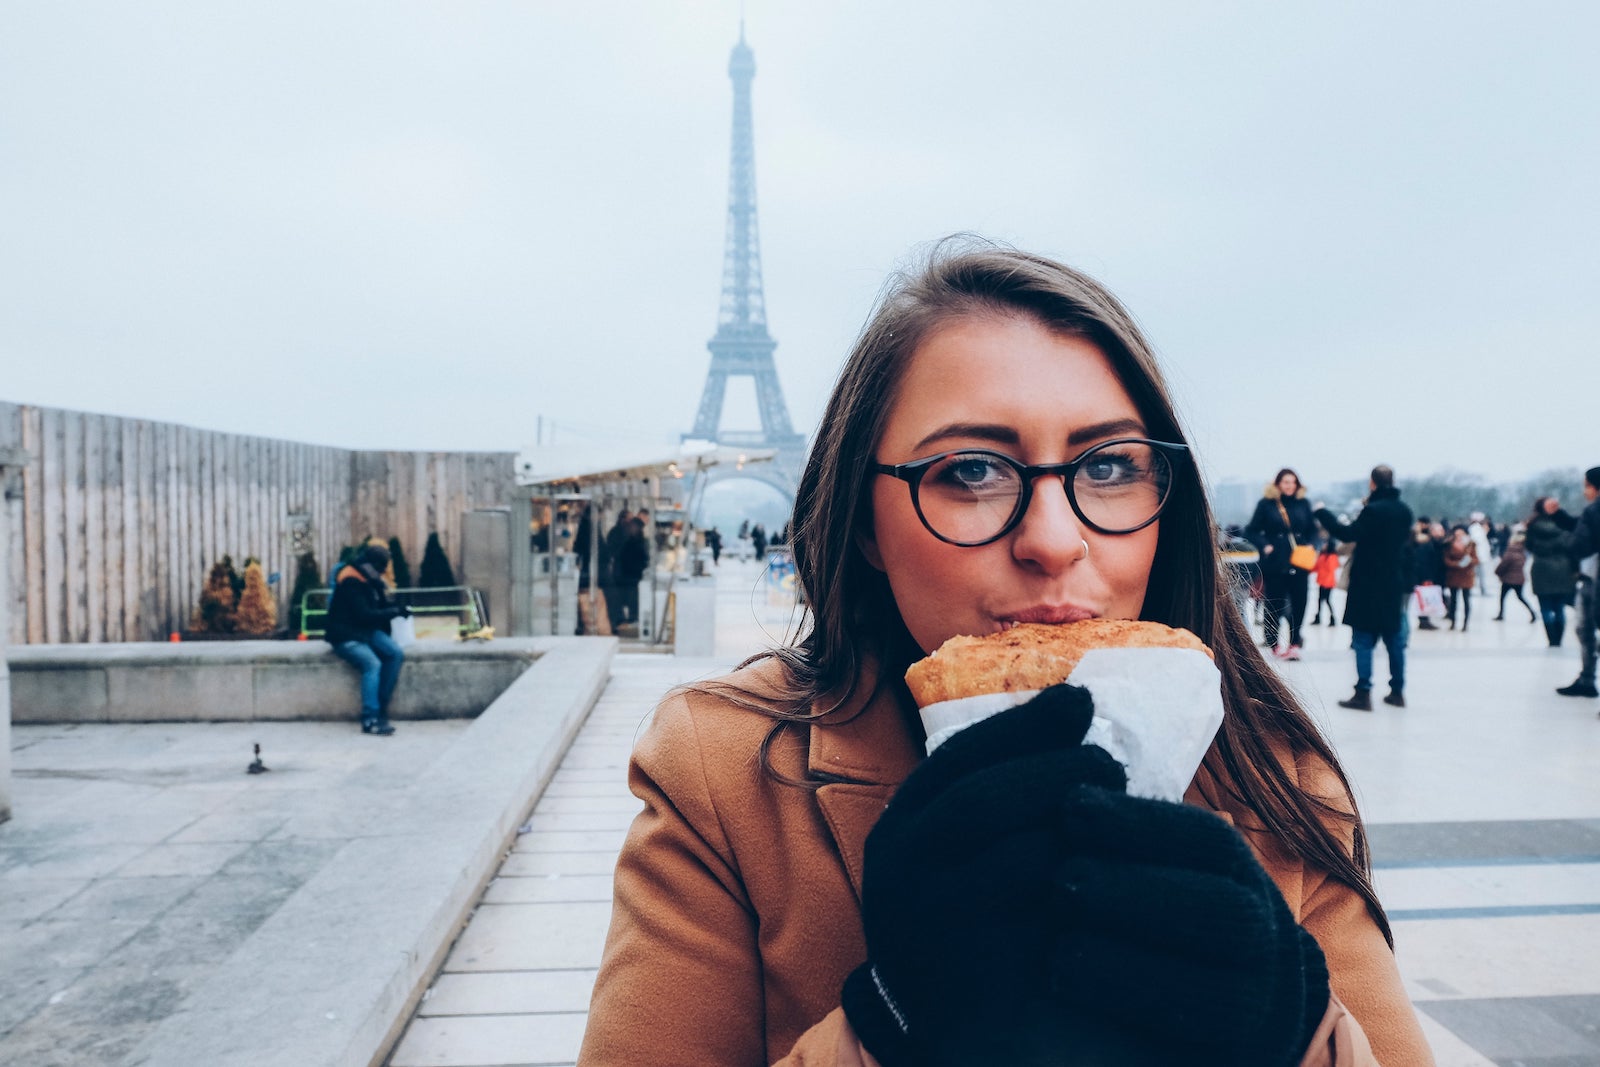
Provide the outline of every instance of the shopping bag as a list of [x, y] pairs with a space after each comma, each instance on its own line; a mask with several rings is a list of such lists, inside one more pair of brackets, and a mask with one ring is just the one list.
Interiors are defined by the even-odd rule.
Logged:
[[390, 621], [390, 637], [401, 647], [411, 646], [416, 640], [415, 624], [413, 616], [397, 616]]
[[1447, 614], [1442, 589], [1430, 583], [1426, 583], [1415, 588], [1413, 596], [1415, 605], [1420, 616], [1433, 619], [1443, 618]]

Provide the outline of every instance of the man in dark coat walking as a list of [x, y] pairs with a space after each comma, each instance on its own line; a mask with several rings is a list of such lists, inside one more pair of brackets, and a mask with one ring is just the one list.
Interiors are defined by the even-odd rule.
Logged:
[[1390, 691], [1383, 702], [1404, 708], [1405, 652], [1410, 627], [1405, 601], [1414, 585], [1411, 551], [1412, 510], [1400, 500], [1400, 493], [1393, 483], [1393, 469], [1381, 464], [1371, 471], [1367, 504], [1353, 522], [1345, 525], [1327, 508], [1319, 508], [1314, 515], [1335, 539], [1355, 543], [1349, 565], [1349, 585], [1343, 622], [1352, 628], [1358, 678], [1353, 696], [1339, 705], [1356, 710], [1371, 711], [1373, 652], [1380, 638], [1387, 650], [1390, 673]]
[[1600, 609], [1600, 465], [1586, 470], [1583, 491], [1587, 504], [1569, 540], [1569, 554], [1578, 565], [1576, 628], [1582, 655], [1579, 677], [1571, 684], [1556, 690], [1562, 695], [1594, 698], [1600, 695], [1596, 685], [1597, 651], [1597, 625]]

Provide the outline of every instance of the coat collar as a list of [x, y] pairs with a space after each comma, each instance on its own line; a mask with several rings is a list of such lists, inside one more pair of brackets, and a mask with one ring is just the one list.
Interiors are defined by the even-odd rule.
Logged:
[[[816, 800], [858, 900], [861, 894], [863, 857], [866, 839], [899, 784], [923, 758], [922, 738], [913, 732], [910, 699], [903, 685], [887, 680], [879, 687], [877, 663], [864, 664], [853, 696], [840, 707], [809, 727], [808, 772], [830, 780], [816, 790]], [[819, 711], [833, 702], [825, 697], [814, 706]]]
[[[887, 679], [880, 686], [876, 661], [863, 664], [855, 692], [839, 709], [822, 716], [810, 729], [808, 769], [813, 775], [830, 778], [843, 778], [864, 784], [896, 786], [923, 758], [922, 738], [914, 736], [910, 724], [915, 718], [905, 686]], [[817, 713], [830, 706], [837, 696], [825, 696], [812, 705]]]

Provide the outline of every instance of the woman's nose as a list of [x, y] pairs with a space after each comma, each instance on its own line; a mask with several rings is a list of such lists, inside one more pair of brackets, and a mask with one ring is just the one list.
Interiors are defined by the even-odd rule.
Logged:
[[1020, 562], [1033, 564], [1050, 573], [1058, 572], [1083, 558], [1084, 530], [1067, 497], [1061, 475], [1041, 476], [1034, 484], [1032, 498], [1012, 538], [1012, 555]]

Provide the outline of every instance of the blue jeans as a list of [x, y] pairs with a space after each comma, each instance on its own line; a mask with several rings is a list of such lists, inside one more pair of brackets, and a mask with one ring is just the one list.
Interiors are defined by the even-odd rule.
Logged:
[[1550, 646], [1555, 648], [1561, 644], [1566, 629], [1566, 610], [1571, 604], [1571, 598], [1565, 595], [1538, 595], [1541, 612]]
[[1381, 635], [1370, 631], [1354, 630], [1352, 636], [1352, 646], [1355, 652], [1358, 678], [1356, 684], [1357, 690], [1368, 690], [1372, 689], [1373, 653], [1378, 642], [1382, 640], [1387, 652], [1389, 665], [1391, 691], [1402, 692], [1405, 685], [1405, 653], [1410, 627], [1408, 615], [1402, 611], [1398, 629]]
[[385, 718], [404, 660], [403, 650], [389, 635], [375, 630], [365, 641], [347, 641], [333, 646], [334, 653], [361, 671], [360, 685], [363, 720]]

